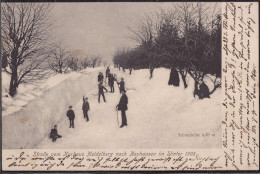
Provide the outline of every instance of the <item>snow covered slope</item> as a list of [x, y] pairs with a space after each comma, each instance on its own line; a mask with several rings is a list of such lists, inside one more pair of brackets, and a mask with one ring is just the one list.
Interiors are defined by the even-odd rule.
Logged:
[[[165, 69], [155, 69], [154, 76], [150, 81], [149, 76], [149, 70], [143, 70], [133, 71], [130, 76], [127, 70], [125, 73], [112, 68], [112, 72], [117, 74], [118, 79], [124, 77], [126, 82], [127, 94], [129, 101], [128, 110], [126, 113], [128, 121], [128, 126], [120, 129], [117, 120], [117, 116], [121, 124], [120, 110], [117, 114], [115, 108], [119, 101], [120, 97], [117, 86], [115, 86], [115, 93], [105, 93], [107, 101], [105, 104], [102, 99], [100, 105], [97, 100], [97, 96], [87, 92], [97, 90], [96, 76], [91, 76], [93, 84], [93, 89], [84, 91], [88, 95], [91, 110], [89, 114], [90, 122], [86, 122], [81, 109], [82, 105], [82, 99], [80, 95], [77, 102], [75, 102], [74, 109], [76, 115], [75, 124], [75, 129], [69, 129], [69, 122], [66, 117], [58, 123], [58, 131], [63, 137], [53, 144], [47, 136], [37, 145], [33, 148], [67, 149], [110, 148], [216, 148], [221, 147], [221, 104], [220, 106], [221, 89], [219, 89], [208, 99], [199, 100], [198, 98], [194, 98], [192, 94], [193, 86], [193, 80], [188, 77], [188, 83], [189, 87], [185, 90], [182, 86], [178, 87], [168, 86], [169, 70]], [[64, 116], [65, 108], [62, 108], [61, 112]], [[44, 127], [44, 129], [50, 130], [51, 127]], [[198, 133], [201, 136], [190, 136]]]
[[[66, 111], [69, 105], [73, 105], [87, 92], [89, 92], [94, 89], [97, 72], [101, 69], [99, 68], [95, 69], [89, 69], [85, 71], [78, 73], [73, 73], [62, 75], [57, 75], [49, 79], [43, 83], [42, 88], [40, 87], [36, 88], [38, 91], [31, 90], [31, 91], [26, 88], [23, 93], [19, 90], [16, 97], [12, 99], [12, 103], [11, 108], [17, 108], [17, 111], [11, 110], [10, 114], [5, 115], [3, 111], [2, 124], [2, 133], [3, 137], [2, 142], [2, 146], [4, 149], [9, 148], [32, 148], [36, 146], [41, 140], [49, 134], [50, 130], [53, 125], [57, 124], [66, 117]], [[25, 103], [22, 108], [14, 104], [16, 102], [22, 99]], [[34, 92], [38, 92], [36, 96], [29, 100], [25, 96], [30, 94]], [[5, 101], [3, 98], [3, 105]]]

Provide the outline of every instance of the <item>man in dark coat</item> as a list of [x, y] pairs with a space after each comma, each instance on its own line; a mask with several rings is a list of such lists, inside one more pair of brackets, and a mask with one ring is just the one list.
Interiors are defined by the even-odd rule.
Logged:
[[98, 85], [98, 91], [99, 89], [98, 94], [99, 94], [98, 99], [99, 104], [100, 102], [100, 96], [101, 94], [105, 103], [106, 101], [106, 99], [105, 98], [103, 89], [106, 89], [104, 90], [108, 91], [102, 84], [102, 80]]
[[58, 134], [57, 127], [57, 125], [54, 125], [54, 129], [51, 129], [50, 138], [51, 138], [53, 142], [55, 142], [57, 138], [61, 138], [62, 136]]
[[100, 71], [98, 77], [98, 82], [103, 81], [104, 77], [102, 73]]
[[67, 116], [69, 119], [70, 123], [70, 127], [69, 128], [71, 128], [71, 127], [74, 128], [74, 123], [75, 115], [73, 109], [72, 111], [72, 106], [69, 106], [69, 110], [67, 112]]
[[89, 101], [88, 103], [88, 98], [83, 96], [83, 103], [82, 107], [84, 118], [86, 118], [87, 122], [89, 121], [88, 112], [90, 110]]
[[123, 78], [120, 79], [122, 80], [118, 83], [120, 87], [119, 88], [121, 94], [123, 90], [124, 92], [125, 90], [125, 83]]
[[119, 110], [121, 110], [122, 121], [122, 125], [119, 127], [121, 128], [125, 126], [127, 126], [126, 110], [129, 108], [127, 106], [128, 102], [128, 98], [125, 93], [127, 91], [123, 90], [122, 91], [122, 95], [120, 99], [119, 104], [115, 107]]
[[105, 81], [106, 83], [106, 79], [109, 78], [110, 70], [108, 66], [106, 70], [106, 76]]
[[111, 89], [111, 92], [114, 93], [114, 81], [116, 81], [116, 79], [113, 74], [110, 74], [109, 79], [109, 85]]

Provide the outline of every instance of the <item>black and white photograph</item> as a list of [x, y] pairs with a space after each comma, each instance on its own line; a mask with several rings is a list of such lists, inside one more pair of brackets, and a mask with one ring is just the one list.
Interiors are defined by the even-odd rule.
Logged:
[[152, 2], [113, 2], [109, 1], [93, 2], [58, 0], [54, 2], [48, 1], [30, 1], [2, 0], [1, 5], [1, 101], [1, 171], [161, 171], [252, 171], [259, 171], [259, 3], [255, 2]]
[[187, 148], [221, 148], [221, 138], [222, 134], [221, 125], [221, 32], [222, 28], [221, 19], [221, 4], [216, 2], [168, 2], [158, 3], [148, 2], [81, 3], [6, 3], [2, 2], [1, 7], [2, 108], [2, 149], [132, 149]]

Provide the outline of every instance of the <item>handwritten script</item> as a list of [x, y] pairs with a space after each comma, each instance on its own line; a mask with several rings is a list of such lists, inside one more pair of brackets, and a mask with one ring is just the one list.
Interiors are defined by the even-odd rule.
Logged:
[[223, 144], [225, 160], [225, 166], [228, 168], [249, 170], [255, 168], [255, 169], [259, 168], [259, 138], [259, 114], [259, 100], [258, 95], [259, 97], [258, 66], [258, 36], [258, 21], [257, 8], [258, 4], [249, 2], [245, 3], [236, 3], [228, 2], [224, 4], [222, 20], [223, 24], [222, 30], [222, 71], [224, 99], [223, 100], [224, 111], [223, 128]]
[[131, 150], [132, 151], [112, 152], [92, 151], [80, 152], [78, 153], [74, 151], [56, 152], [51, 153], [46, 151], [41, 150], [32, 152], [31, 151], [27, 152], [21, 150], [21, 152], [17, 155], [12, 155], [4, 159], [6, 165], [14, 170], [31, 170], [35, 169], [40, 170], [208, 170], [210, 169], [215, 170], [223, 168], [219, 164], [220, 156], [213, 157], [209, 156], [202, 156], [195, 152], [189, 152], [183, 153], [170, 151], [160, 152], [146, 152], [138, 151], [138, 152]]

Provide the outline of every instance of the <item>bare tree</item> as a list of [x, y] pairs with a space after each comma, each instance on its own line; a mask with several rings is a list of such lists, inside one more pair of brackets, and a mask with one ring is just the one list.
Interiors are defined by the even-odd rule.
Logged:
[[47, 48], [51, 45], [48, 43], [50, 26], [48, 22], [48, 15], [51, 9], [50, 4], [46, 3], [1, 3], [1, 32], [2, 34], [1, 39], [3, 42], [3, 51], [8, 55], [7, 60], [8, 64], [8, 68], [6, 68], [6, 71], [11, 77], [9, 89], [9, 93], [12, 97], [16, 94], [19, 84], [24, 83], [29, 83], [33, 80], [39, 79], [44, 76], [44, 66], [41, 66], [45, 61], [48, 56]]
[[50, 54], [48, 58], [48, 62], [50, 69], [58, 73], [62, 73], [66, 71], [68, 68], [68, 64], [67, 62], [69, 57], [69, 53], [64, 46], [63, 47], [61, 43], [59, 43], [55, 45], [50, 52]]
[[[184, 2], [178, 6], [179, 10], [180, 17], [179, 17], [182, 28], [181, 29], [182, 34], [185, 40], [186, 60], [189, 60], [188, 72], [195, 82], [194, 85], [194, 95], [200, 95], [199, 90], [199, 84], [204, 84], [204, 77], [209, 73], [211, 65], [216, 58], [221, 58], [221, 56], [216, 54], [220, 48], [216, 48], [216, 45], [219, 39], [221, 39], [221, 35], [216, 36], [218, 37], [213, 38], [215, 29], [214, 30], [214, 26], [218, 26], [218, 31], [220, 31], [220, 23], [218, 17], [220, 13], [218, 8], [217, 3], [213, 4], [202, 2]], [[214, 87], [211, 92], [209, 90], [209, 95], [213, 93], [220, 86], [221, 82], [215, 73], [215, 76], [209, 79], [213, 82]], [[221, 66], [221, 62], [220, 64], [215, 64], [215, 66]]]

